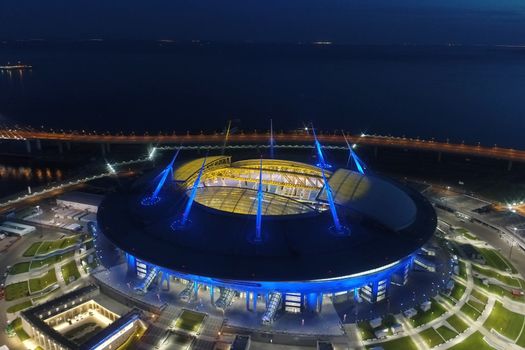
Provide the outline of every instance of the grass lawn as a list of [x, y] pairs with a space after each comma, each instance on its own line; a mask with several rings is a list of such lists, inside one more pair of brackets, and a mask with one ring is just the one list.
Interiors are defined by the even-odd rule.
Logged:
[[357, 326], [362, 340], [367, 340], [376, 338], [375, 337], [374, 332], [368, 321], [358, 322]]
[[471, 293], [471, 295], [480, 301], [484, 304], [486, 304], [488, 300], [488, 298], [486, 295], [474, 288]]
[[35, 255], [42, 242], [35, 242], [28, 248], [27, 248], [23, 254], [24, 257], [31, 257]]
[[5, 288], [5, 300], [8, 301], [15, 300], [29, 295], [28, 285], [27, 281], [22, 281], [24, 282], [20, 282], [8, 285]]
[[472, 267], [473, 271], [477, 272], [485, 276], [494, 278], [509, 286], [516, 288], [520, 288], [525, 285], [525, 281], [515, 278], [508, 276], [503, 275], [499, 273], [489, 269], [485, 269], [474, 265]]
[[63, 261], [63, 260], [68, 258], [74, 256], [75, 251], [69, 251], [71, 252], [64, 253], [64, 254], [51, 256], [43, 259], [36, 260], [36, 259], [31, 261], [30, 269], [34, 269], [39, 268], [44, 266], [48, 266], [50, 267], [59, 262]]
[[456, 337], [458, 334], [458, 333], [445, 326], [442, 326], [436, 329], [436, 331], [447, 341], [451, 339]]
[[466, 287], [462, 284], [456, 281], [455, 280], [454, 287], [451, 292], [450, 297], [458, 301], [460, 300], [466, 289]]
[[451, 298], [447, 295], [442, 293], [440, 293], [440, 296], [444, 299], [446, 300], [453, 305], [454, 305], [458, 302], [457, 301]]
[[493, 350], [493, 348], [488, 345], [483, 339], [483, 335], [478, 332], [476, 332], [467, 338], [462, 342], [448, 349], [457, 350], [470, 350], [474, 349], [479, 350]]
[[22, 302], [11, 306], [7, 308], [7, 312], [10, 313], [14, 313], [28, 308], [32, 306], [32, 304], [31, 300], [27, 300], [27, 301]]
[[29, 336], [24, 330], [22, 326], [22, 322], [21, 318], [16, 318], [16, 319], [12, 321], [11, 326], [20, 340], [20, 341], [24, 341], [30, 338]]
[[452, 316], [445, 320], [459, 333], [461, 333], [468, 329], [469, 327], [465, 322], [456, 315], [452, 315]]
[[[72, 261], [62, 266], [61, 269], [62, 275], [66, 284], [68, 284], [76, 280], [80, 278], [80, 274], [78, 270], [77, 265], [75, 260], [72, 260]], [[70, 277], [71, 279], [72, 281], [70, 282]], [[71, 277], [74, 277], [74, 279], [72, 278]]]
[[444, 343], [444, 340], [437, 331], [433, 328], [429, 328], [425, 330], [419, 333], [419, 334], [428, 346], [431, 348], [434, 346]]
[[30, 279], [28, 282], [29, 282], [29, 288], [31, 292], [36, 292], [40, 291], [57, 282], [57, 279], [56, 274], [54, 269], [50, 269], [46, 274], [39, 278]]
[[416, 345], [413, 341], [410, 336], [407, 336], [390, 341], [382, 343], [376, 345], [372, 345], [367, 347], [369, 349], [374, 347], [379, 346], [383, 347], [384, 350], [416, 350], [418, 349]]
[[459, 261], [459, 276], [466, 280], [467, 279], [466, 268], [466, 263], [462, 261]]
[[522, 315], [513, 312], [504, 308], [502, 304], [497, 301], [490, 315], [484, 324], [484, 327], [489, 330], [494, 329], [499, 333], [511, 339], [516, 339], [519, 335], [521, 331], [525, 317]]
[[442, 315], [446, 310], [445, 308], [436, 301], [432, 300], [431, 308], [427, 312], [422, 312], [418, 307], [418, 314], [411, 319], [412, 325], [415, 327], [425, 324]]
[[517, 272], [513, 266], [497, 251], [492, 249], [482, 248], [476, 248], [479, 252], [485, 259], [487, 265], [503, 271], [505, 271], [509, 268], [514, 272]]
[[464, 228], [461, 227], [454, 229], [455, 233], [460, 234], [469, 239], [473, 240], [477, 240], [477, 237], [474, 235], [468, 230]]
[[481, 314], [481, 312], [480, 312], [472, 306], [466, 303], [461, 307], [461, 311], [473, 320], [477, 320]]
[[190, 332], [197, 332], [200, 327], [206, 316], [205, 314], [192, 311], [188, 310], [183, 310], [182, 314], [180, 315], [175, 324], [175, 327]]
[[477, 278], [474, 278], [474, 283], [485, 290], [491, 293], [501, 296], [505, 296], [515, 301], [521, 302], [525, 302], [525, 296], [516, 296], [512, 295], [510, 291], [498, 285], [491, 284], [487, 286], [482, 283], [481, 279]]
[[51, 241], [44, 241], [37, 250], [36, 255], [45, 255], [57, 250], [64, 249], [68, 247], [72, 246], [78, 243], [80, 236], [76, 235], [78, 236], [69, 237], [57, 240]]
[[22, 262], [14, 265], [13, 265], [9, 271], [9, 274], [13, 275], [27, 272], [29, 271], [30, 263], [31, 262]]
[[525, 347], [525, 331], [523, 331], [517, 341], [516, 344], [522, 347]]

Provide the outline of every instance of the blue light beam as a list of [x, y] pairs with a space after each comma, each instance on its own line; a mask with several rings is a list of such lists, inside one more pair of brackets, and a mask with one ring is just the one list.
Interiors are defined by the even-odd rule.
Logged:
[[314, 140], [316, 149], [318, 156], [319, 162], [319, 166], [323, 169], [332, 167], [330, 165], [326, 163], [322, 149], [321, 145], [317, 138], [315, 130], [315, 129], [312, 125], [312, 133], [314, 137]]
[[255, 242], [261, 242], [262, 240], [261, 227], [262, 229], [262, 206], [263, 200], [262, 179], [263, 175], [262, 168], [263, 168], [262, 164], [263, 162], [261, 156], [260, 165], [259, 180], [257, 198], [257, 204], [256, 227], [256, 231]]
[[181, 221], [181, 225], [184, 226], [186, 223], [188, 219], [195, 196], [202, 176], [205, 165], [207, 159], [207, 155], [204, 159], [197, 178], [193, 186], [191, 194], [185, 208]]
[[349, 151], [349, 155], [347, 163], [347, 167], [349, 166], [351, 158], [353, 160], [359, 173], [363, 175], [365, 174], [366, 165], [365, 164], [357, 155], [353, 150], [353, 146], [351, 145], [350, 144], [344, 132], [342, 130], [342, 134], [344, 138], [347, 145]]
[[156, 200], [169, 174], [173, 174], [173, 166], [176, 159], [177, 158], [180, 151], [180, 148], [178, 148], [174, 156], [168, 166], [163, 170], [161, 179], [160, 180], [151, 197], [150, 196], [151, 200]]
[[337, 211], [334, 201], [333, 194], [325, 175], [325, 169], [327, 166], [322, 150], [321, 144], [319, 142], [316, 135], [314, 127], [312, 125], [312, 132], [314, 137], [315, 145], [320, 163], [320, 167], [322, 176], [329, 205], [333, 220], [334, 224], [333, 230], [334, 229], [336, 233], [342, 233], [346, 231], [346, 228], [343, 227], [340, 222]]

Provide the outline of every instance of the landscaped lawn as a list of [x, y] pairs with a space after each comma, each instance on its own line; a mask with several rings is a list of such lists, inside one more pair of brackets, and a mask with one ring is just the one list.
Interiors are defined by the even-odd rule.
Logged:
[[40, 246], [37, 251], [36, 255], [45, 255], [57, 250], [66, 248], [74, 245], [78, 243], [78, 242], [81, 237], [77, 235], [78, 236], [69, 237], [57, 240], [51, 241], [44, 241]]
[[27, 300], [27, 301], [22, 302], [11, 306], [7, 308], [7, 312], [10, 313], [14, 313], [28, 308], [32, 306], [32, 304], [31, 300]]
[[459, 269], [459, 276], [466, 280], [467, 279], [466, 270], [466, 263], [462, 261], [459, 261], [459, 265], [458, 263]]
[[503, 271], [506, 271], [509, 267], [514, 273], [518, 271], [516, 271], [512, 264], [508, 262], [506, 258], [505, 258], [497, 251], [492, 249], [482, 248], [476, 248], [479, 252], [485, 259], [487, 265]]
[[425, 330], [419, 333], [419, 334], [428, 346], [431, 348], [434, 346], [444, 343], [443, 339], [437, 331], [433, 328], [429, 328]]
[[488, 318], [484, 323], [484, 327], [489, 330], [494, 329], [499, 333], [511, 339], [516, 339], [520, 333], [522, 329], [523, 323], [525, 320], [524, 316], [513, 312], [503, 307], [503, 306], [498, 300], [494, 306], [491, 313]]
[[432, 300], [431, 308], [427, 312], [423, 312], [418, 308], [418, 314], [411, 319], [411, 321], [414, 327], [417, 327], [421, 325], [425, 324], [442, 315], [446, 310], [445, 308], [436, 301]]
[[466, 323], [456, 315], [452, 315], [447, 319], [445, 320], [459, 333], [461, 333], [470, 327]]
[[483, 268], [473, 265], [472, 267], [473, 271], [477, 272], [485, 276], [494, 278], [509, 286], [516, 288], [520, 288], [525, 285], [525, 281], [515, 278], [508, 276], [506, 276], [492, 270]]
[[501, 296], [506, 296], [510, 298], [515, 301], [521, 302], [525, 302], [525, 296], [516, 296], [512, 295], [510, 291], [498, 285], [491, 284], [487, 286], [483, 284], [482, 280], [478, 278], [474, 278], [474, 282], [475, 284], [491, 293]]
[[35, 242], [28, 248], [27, 248], [23, 254], [24, 257], [31, 257], [35, 255], [42, 242]]
[[448, 327], [444, 326], [442, 326], [436, 329], [436, 331], [447, 341], [453, 338], [454, 338], [459, 334]]
[[363, 340], [375, 339], [374, 331], [367, 320], [362, 322], [358, 322], [357, 326], [359, 330], [362, 341]]
[[13, 275], [27, 272], [29, 271], [30, 263], [31, 262], [22, 262], [14, 265], [13, 265], [9, 271], [9, 274]]
[[[66, 284], [68, 284], [80, 278], [80, 274], [78, 270], [77, 265], [75, 260], [72, 260], [72, 261], [62, 266], [61, 269], [62, 275]], [[71, 282], [70, 281], [70, 277], [74, 277]]]
[[469, 239], [473, 240], [477, 240], [477, 237], [474, 235], [468, 230], [464, 228], [461, 227], [454, 229], [455, 233], [460, 234]]
[[481, 314], [479, 311], [470, 305], [466, 303], [461, 307], [461, 311], [467, 315], [467, 316], [473, 320], [477, 320]]
[[8, 301], [15, 300], [29, 295], [28, 285], [27, 281], [22, 281], [24, 282], [20, 282], [8, 285], [5, 288], [5, 300]]
[[456, 281], [455, 282], [454, 287], [451, 292], [450, 297], [458, 301], [460, 300], [466, 289], [466, 287], [462, 284]]
[[471, 293], [471, 295], [480, 301], [484, 304], [486, 304], [488, 300], [488, 297], [484, 294], [478, 290], [474, 288]]
[[464, 340], [460, 343], [448, 349], [457, 350], [493, 350], [493, 348], [488, 345], [483, 339], [483, 335], [481, 333], [477, 332], [476, 332]]
[[190, 332], [197, 332], [200, 327], [202, 323], [206, 316], [205, 314], [192, 311], [188, 310], [183, 310], [182, 314], [180, 315], [175, 324], [175, 327]]
[[50, 269], [46, 274], [41, 277], [32, 279], [29, 280], [29, 288], [31, 292], [36, 292], [40, 291], [57, 282], [57, 279], [56, 274], [54, 269]]
[[57, 263], [62, 261], [70, 257], [74, 256], [75, 251], [69, 251], [69, 252], [59, 255], [55, 255], [42, 259], [36, 260], [38, 259], [32, 260], [30, 267], [30, 269], [34, 269], [46, 266], [50, 267]]
[[407, 336], [390, 341], [382, 343], [376, 345], [372, 345], [367, 347], [369, 349], [374, 347], [379, 346], [383, 347], [384, 350], [401, 350], [399, 349], [408, 350], [416, 350], [418, 349], [414, 342], [413, 341], [410, 336]]
[[10, 325], [13, 329], [20, 340], [20, 341], [24, 341], [30, 338], [29, 336], [24, 330], [22, 326], [22, 322], [21, 318], [16, 318], [16, 319], [12, 321]]

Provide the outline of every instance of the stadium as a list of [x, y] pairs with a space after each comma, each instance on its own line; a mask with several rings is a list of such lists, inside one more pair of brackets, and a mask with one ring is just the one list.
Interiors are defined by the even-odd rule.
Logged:
[[262, 305], [266, 309], [261, 320], [266, 324], [271, 324], [278, 312], [298, 313], [303, 312], [322, 313], [322, 296], [346, 293], [356, 299], [374, 303], [387, 297], [392, 284], [399, 286], [406, 284], [418, 254], [435, 232], [437, 221], [433, 207], [420, 193], [396, 181], [370, 172], [355, 155], [355, 169], [327, 166], [319, 146], [318, 165], [283, 159], [233, 159], [229, 155], [208, 156], [177, 162], [177, 153], [166, 167], [146, 175], [106, 197], [98, 209], [98, 224], [101, 235], [124, 253], [136, 293], [145, 294], [154, 281], [169, 288], [173, 282], [185, 286], [178, 296], [183, 303], [194, 300], [199, 291], [208, 293], [212, 305], [220, 309], [227, 309], [235, 298], [245, 300], [247, 310], [255, 310]]

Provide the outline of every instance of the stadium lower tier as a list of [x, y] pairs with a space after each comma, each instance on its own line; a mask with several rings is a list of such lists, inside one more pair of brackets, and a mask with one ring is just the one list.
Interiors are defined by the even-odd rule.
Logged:
[[392, 284], [401, 286], [406, 284], [410, 271], [415, 264], [419, 264], [415, 254], [385, 266], [347, 276], [325, 279], [306, 281], [278, 281], [280, 282], [227, 280], [182, 273], [154, 265], [126, 253], [128, 270], [139, 279], [134, 291], [140, 294], [146, 293], [155, 281], [159, 287], [170, 289], [170, 285], [176, 281], [183, 284], [184, 288], [179, 294], [179, 299], [183, 302], [189, 302], [196, 299], [200, 290], [209, 293], [210, 303], [214, 306], [221, 309], [229, 308], [235, 298], [245, 299], [247, 311], [257, 310], [258, 303], [264, 303], [266, 309], [262, 321], [267, 324], [272, 323], [278, 311], [283, 311], [292, 313], [309, 312], [318, 313], [322, 311], [322, 295], [332, 295], [351, 294], [356, 301], [378, 302], [386, 298]]

